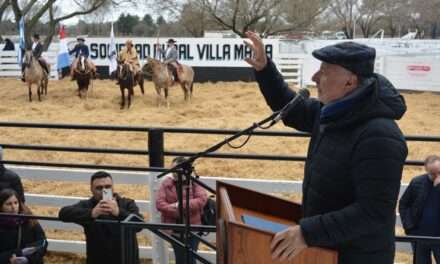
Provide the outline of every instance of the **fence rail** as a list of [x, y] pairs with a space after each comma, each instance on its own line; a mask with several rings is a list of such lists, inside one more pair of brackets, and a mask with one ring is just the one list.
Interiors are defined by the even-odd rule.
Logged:
[[[160, 221], [155, 205], [154, 196], [161, 182], [154, 177], [163, 170], [163, 156], [187, 156], [195, 154], [195, 152], [181, 151], [170, 151], [151, 149], [152, 145], [147, 149], [100, 148], [92, 147], [83, 148], [68, 146], [41, 145], [4, 143], [0, 142], [1, 146], [6, 149], [43, 151], [60, 151], [86, 153], [118, 154], [148, 156], [159, 161], [155, 163], [150, 161], [150, 166], [144, 167], [86, 164], [77, 164], [31, 161], [22, 161], [4, 160], [3, 162], [9, 168], [17, 172], [22, 178], [37, 181], [89, 182], [91, 174], [97, 169], [105, 169], [111, 171], [116, 184], [128, 184], [143, 185], [147, 187], [150, 195], [150, 199], [136, 201], [142, 212], [146, 212], [153, 223]], [[54, 129], [134, 132], [144, 132], [150, 141], [158, 136], [163, 138], [163, 133], [173, 134], [226, 135], [236, 134], [239, 130], [168, 128], [135, 127], [123, 126], [83, 125], [61, 124], [44, 124], [13, 122], [0, 122], [0, 128]], [[217, 180], [221, 180], [244, 187], [267, 193], [278, 193], [301, 194], [302, 188], [302, 181], [295, 181], [246, 179], [202, 176], [201, 181], [213, 189]], [[59, 207], [74, 203], [85, 197], [66, 196], [26, 193], [27, 203], [38, 206]], [[304, 161], [306, 156], [286, 156], [250, 154], [214, 153], [208, 158], [228, 158], [239, 159]], [[153, 246], [141, 248], [141, 257], [153, 258], [153, 263], [164, 263], [163, 254], [168, 260], [170, 250], [158, 241], [152, 234], [145, 232], [150, 238]], [[80, 252], [84, 253], [84, 244], [80, 241], [51, 240], [50, 250], [61, 251]], [[308, 138], [308, 134], [296, 132], [270, 131], [256, 131], [254, 135], [268, 137], [275, 136]], [[42, 220], [42, 225], [47, 228], [67, 230], [78, 230], [77, 226], [70, 224]], [[440, 137], [432, 136], [406, 136], [407, 141], [440, 142]], [[397, 241], [397, 250], [402, 251], [410, 251], [409, 245]], [[408, 160], [405, 164], [417, 166], [423, 165], [423, 161], [415, 160]], [[400, 217], [397, 216], [396, 226], [401, 226]], [[202, 253], [213, 258], [213, 252], [206, 252]], [[407, 185], [403, 184], [400, 190], [400, 194], [404, 191]], [[162, 161], [156, 157], [152, 156], [157, 154], [162, 155]]]
[[[0, 77], [21, 77], [22, 73], [21, 72], [21, 68], [18, 62], [18, 51], [0, 51]], [[54, 80], [58, 80], [57, 61], [57, 51], [53, 50], [48, 50], [47, 52], [43, 52], [42, 56], [50, 66], [50, 79]]]

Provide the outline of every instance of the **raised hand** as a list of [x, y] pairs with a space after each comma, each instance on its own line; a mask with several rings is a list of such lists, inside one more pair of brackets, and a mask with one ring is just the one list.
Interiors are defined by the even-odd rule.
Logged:
[[103, 200], [102, 200], [98, 202], [98, 203], [92, 210], [91, 216], [96, 219], [97, 218], [101, 215], [110, 215], [111, 213], [111, 209], [110, 209], [105, 205], [105, 201]]
[[267, 59], [264, 45], [261, 39], [256, 33], [251, 31], [248, 31], [245, 33], [246, 37], [250, 40], [244, 40], [244, 43], [252, 49], [253, 53], [253, 57], [251, 58], [247, 58], [244, 60], [258, 71], [260, 71], [266, 67], [267, 63]]
[[118, 204], [117, 204], [116, 200], [112, 199], [113, 200], [103, 200], [103, 205], [102, 205], [105, 209], [105, 211], [112, 215], [116, 217], [119, 216], [120, 211], [119, 210]]

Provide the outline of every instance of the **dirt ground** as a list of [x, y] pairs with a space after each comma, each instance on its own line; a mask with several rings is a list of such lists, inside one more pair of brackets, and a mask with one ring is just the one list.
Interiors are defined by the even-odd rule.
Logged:
[[[242, 129], [268, 116], [271, 112], [265, 103], [256, 84], [240, 82], [227, 83], [223, 82], [195, 84], [192, 103], [184, 103], [182, 90], [177, 86], [170, 90], [171, 108], [156, 107], [156, 95], [151, 82], [146, 82], [146, 94], [141, 96], [139, 88], [135, 88], [134, 102], [129, 110], [119, 110], [120, 92], [115, 83], [107, 80], [96, 80], [87, 100], [76, 97], [76, 84], [67, 80], [49, 82], [48, 95], [39, 103], [34, 89], [34, 102], [28, 102], [28, 90], [22, 82], [14, 79], [0, 79], [0, 121], [76, 124], [124, 125], [154, 127]], [[0, 128], [0, 143], [95, 147], [147, 149], [147, 133], [111, 132], [9, 128]], [[296, 180], [302, 180], [303, 168], [302, 162], [264, 161], [256, 161], [221, 159], [200, 159], [194, 164], [199, 175], [233, 177]], [[399, 124], [404, 134], [425, 136], [430, 135], [440, 136], [440, 94], [424, 92], [403, 92], [408, 106], [408, 111]], [[144, 166], [148, 165], [148, 157], [102, 154], [83, 154], [56, 152], [36, 152], [6, 149], [3, 158], [10, 160], [61, 162]], [[308, 139], [261, 137], [253, 136], [245, 147], [237, 150], [224, 146], [219, 152], [282, 155], [305, 155]], [[221, 140], [226, 136], [216, 136], [181, 134], [165, 134], [165, 149], [171, 151], [200, 151]], [[34, 193], [56, 194], [82, 196], [89, 195], [88, 184], [74, 184], [59, 182], [35, 182], [24, 180], [26, 191]], [[427, 154], [440, 153], [440, 143], [432, 143], [409, 142], [409, 159], [422, 160]], [[148, 195], [144, 187], [138, 186], [117, 186], [117, 191], [127, 196], [138, 199], [145, 199]], [[424, 172], [422, 167], [405, 166], [403, 181], [407, 182], [414, 176]], [[56, 215], [56, 210], [36, 207], [34, 211], [38, 214]], [[293, 131], [278, 123], [271, 131]], [[239, 145], [245, 139], [238, 139], [235, 145]], [[316, 90], [311, 88], [312, 96], [316, 95]], [[171, 157], [167, 157], [165, 162], [169, 164]]]

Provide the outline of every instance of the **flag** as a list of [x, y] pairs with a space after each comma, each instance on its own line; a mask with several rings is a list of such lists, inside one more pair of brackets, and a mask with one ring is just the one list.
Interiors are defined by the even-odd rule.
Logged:
[[18, 59], [18, 63], [21, 67], [23, 59], [23, 55], [25, 51], [25, 34], [24, 29], [25, 31], [24, 24], [24, 17], [21, 17], [20, 21], [19, 22], [19, 40]]
[[58, 54], [57, 59], [57, 70], [60, 71], [64, 68], [70, 66], [70, 57], [68, 52], [67, 43], [65, 37], [65, 33], [64, 26], [61, 26], [59, 32], [59, 40], [60, 38]]
[[110, 40], [110, 44], [108, 49], [109, 51], [108, 55], [109, 63], [109, 74], [110, 76], [112, 72], [116, 71], [117, 67], [117, 63], [116, 59], [117, 55], [116, 48], [115, 40], [114, 36], [113, 23], [111, 25]]

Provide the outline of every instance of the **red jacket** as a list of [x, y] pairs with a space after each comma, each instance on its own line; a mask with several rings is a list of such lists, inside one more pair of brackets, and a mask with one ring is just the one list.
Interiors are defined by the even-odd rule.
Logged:
[[[161, 219], [163, 223], [169, 223], [176, 224], [179, 215], [178, 208], [174, 206], [178, 199], [177, 200], [176, 184], [172, 177], [166, 177], [163, 181], [158, 192], [156, 202], [156, 207], [161, 213]], [[191, 211], [190, 222], [192, 224], [201, 224], [201, 215], [204, 207], [207, 201], [207, 194], [205, 190], [199, 184], [193, 183], [190, 189], [190, 213]], [[186, 198], [185, 186], [183, 189], [183, 207], [185, 211], [186, 205], [185, 196]]]

